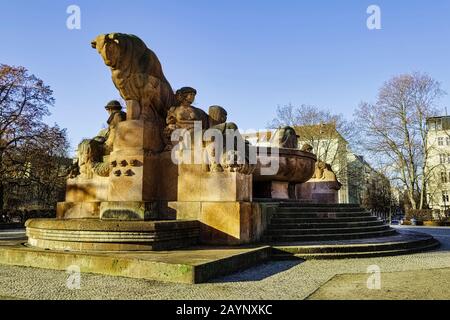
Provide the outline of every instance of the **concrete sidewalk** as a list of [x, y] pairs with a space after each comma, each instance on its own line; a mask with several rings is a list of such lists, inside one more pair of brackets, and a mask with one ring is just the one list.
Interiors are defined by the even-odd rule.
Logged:
[[[368, 274], [351, 274], [337, 275], [311, 295], [307, 299], [316, 300], [418, 300], [446, 300], [450, 299], [450, 268], [440, 269], [412, 271], [385, 273], [380, 273], [380, 288], [372, 288], [372, 282]], [[369, 282], [370, 290], [367, 284], [369, 279]]]
[[[333, 260], [285, 261], [273, 261], [227, 276], [211, 280], [207, 283], [194, 285], [180, 284], [89, 274], [81, 274], [80, 289], [69, 289], [67, 285], [70, 276], [68, 272], [40, 269], [0, 265], [0, 296], [28, 299], [193, 299], [199, 300], [222, 299], [253, 299], [257, 300], [274, 299], [304, 299], [331, 298], [330, 294], [335, 299], [347, 298], [368, 299], [380, 298], [388, 294], [390, 299], [428, 299], [439, 298], [450, 299], [449, 291], [438, 291], [440, 287], [448, 286], [450, 275], [450, 229], [439, 229], [423, 228], [418, 231], [432, 233], [443, 244], [439, 250], [422, 253], [389, 257]], [[381, 274], [381, 291], [358, 295], [367, 290], [368, 268], [375, 265], [379, 267]], [[336, 292], [338, 285], [343, 285], [347, 290]]]

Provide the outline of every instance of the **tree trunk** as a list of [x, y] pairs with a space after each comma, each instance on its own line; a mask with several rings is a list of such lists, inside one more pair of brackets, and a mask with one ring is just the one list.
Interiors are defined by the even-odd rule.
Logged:
[[414, 190], [415, 189], [409, 189], [408, 192], [408, 196], [411, 204], [411, 208], [413, 209], [417, 209], [417, 204], [415, 199]]
[[2, 182], [0, 182], [0, 212], [4, 211], [3, 210], [4, 204], [4, 187]]
[[[0, 212], [2, 212], [4, 208], [4, 192], [3, 177], [0, 181]], [[1, 172], [3, 165], [2, 160], [3, 162], [3, 149], [0, 149], [0, 172]]]
[[[420, 200], [419, 209], [422, 210], [425, 204], [429, 205], [426, 200], [427, 195], [426, 192], [426, 185], [428, 174], [425, 164], [422, 168], [423, 175], [422, 177], [420, 193]], [[427, 161], [427, 157], [425, 157], [424, 163], [428, 162]]]

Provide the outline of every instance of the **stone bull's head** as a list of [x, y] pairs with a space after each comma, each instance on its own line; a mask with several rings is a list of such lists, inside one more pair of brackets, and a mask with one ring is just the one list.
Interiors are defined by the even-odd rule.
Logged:
[[120, 43], [119, 39], [118, 34], [114, 33], [108, 34], [102, 34], [96, 37], [91, 43], [92, 48], [97, 49], [98, 52], [102, 57], [106, 65], [112, 68], [117, 67], [119, 61], [120, 55]]

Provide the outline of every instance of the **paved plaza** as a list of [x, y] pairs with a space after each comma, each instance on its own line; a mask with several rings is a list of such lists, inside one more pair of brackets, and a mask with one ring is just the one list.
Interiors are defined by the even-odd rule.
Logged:
[[[188, 285], [88, 274], [81, 274], [80, 289], [69, 289], [67, 285], [69, 276], [67, 272], [0, 265], [0, 299], [181, 299], [329, 299], [450, 299], [450, 285], [443, 283], [450, 278], [450, 228], [398, 227], [431, 234], [441, 242], [441, 247], [436, 251], [400, 256], [372, 258], [336, 260], [282, 261], [272, 261], [235, 274], [213, 280], [204, 284]], [[380, 289], [367, 289], [367, 280], [371, 274], [367, 273], [368, 267], [376, 265], [381, 270]]]

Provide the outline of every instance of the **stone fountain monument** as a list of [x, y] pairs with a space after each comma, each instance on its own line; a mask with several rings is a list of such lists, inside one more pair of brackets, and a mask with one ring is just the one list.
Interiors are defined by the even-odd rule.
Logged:
[[[313, 176], [316, 157], [312, 153], [298, 150], [295, 131], [284, 129], [270, 148], [264, 152], [246, 142], [240, 135], [236, 123], [227, 122], [227, 111], [219, 106], [211, 106], [208, 113], [191, 105], [198, 91], [187, 86], [174, 92], [166, 78], [157, 56], [137, 36], [118, 33], [97, 36], [91, 43], [111, 71], [113, 83], [126, 103], [126, 113], [118, 101], [112, 101], [105, 106], [109, 114], [108, 127], [95, 138], [82, 141], [78, 147], [78, 155], [67, 181], [66, 200], [57, 205], [57, 219], [36, 219], [27, 222], [28, 244], [37, 248], [75, 250], [168, 250], [197, 243], [206, 244], [235, 245], [256, 242], [262, 238], [267, 218], [261, 203], [253, 201], [253, 196], [272, 198], [289, 198], [288, 185], [306, 182]], [[185, 138], [182, 143], [173, 139], [178, 133], [178, 138]], [[264, 190], [269, 190], [270, 195], [266, 195]]]
[[91, 43], [112, 73], [112, 81], [127, 105], [123, 106], [117, 101], [109, 101], [106, 105], [108, 127], [91, 139], [85, 139], [79, 144], [76, 158], [68, 176], [65, 202], [57, 203], [57, 219], [31, 219], [26, 222], [28, 241], [0, 242], [0, 263], [14, 265], [65, 270], [77, 265], [80, 271], [172, 282], [195, 283], [239, 270], [269, 259], [356, 257], [401, 254], [433, 249], [439, 244], [433, 237], [421, 234], [400, 233], [358, 205], [338, 204], [336, 196], [340, 185], [330, 167], [316, 158], [308, 144], [299, 149], [295, 130], [290, 127], [279, 128], [266, 146], [250, 145], [240, 134], [236, 123], [228, 122], [226, 109], [217, 105], [210, 106], [207, 112], [192, 105], [198, 92], [192, 87], [183, 87], [174, 92], [164, 74], [157, 56], [135, 35], [112, 33], [96, 37]]

